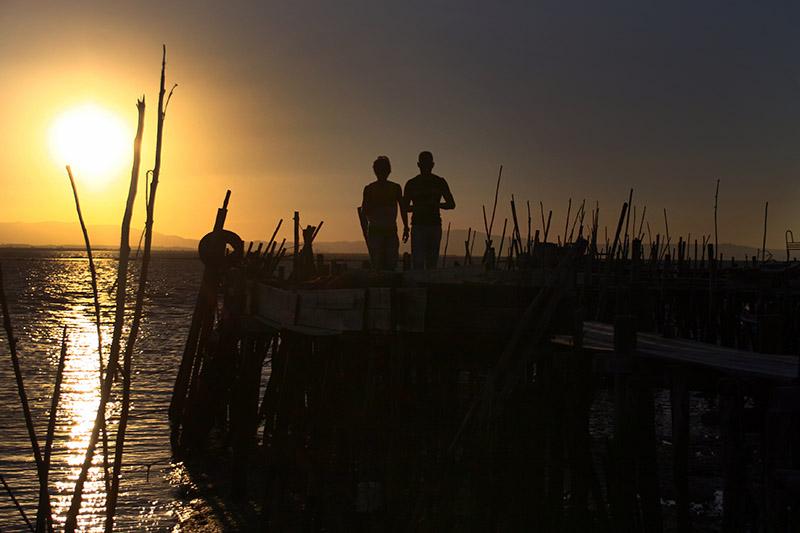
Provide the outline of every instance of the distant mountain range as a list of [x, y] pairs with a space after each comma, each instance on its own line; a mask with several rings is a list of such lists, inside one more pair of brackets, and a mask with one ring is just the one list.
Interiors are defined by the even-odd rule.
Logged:
[[[83, 238], [78, 224], [62, 222], [16, 223], [0, 223], [0, 246], [63, 247], [83, 248]], [[352, 241], [321, 241], [314, 244], [315, 252], [329, 254], [366, 253], [366, 247], [362, 239]], [[93, 247], [119, 247], [119, 227], [114, 225], [94, 225], [88, 227]], [[199, 240], [155, 232], [153, 243], [154, 247], [169, 249], [196, 249]], [[739, 261], [760, 253], [756, 247], [727, 243], [722, 243], [719, 250], [725, 258], [736, 257]], [[448, 255], [457, 256], [464, 255], [468, 230], [452, 229], [447, 247]], [[485, 236], [479, 231], [474, 239], [473, 255], [483, 255]], [[131, 230], [131, 246], [135, 248], [142, 231], [140, 227]], [[768, 251], [778, 260], [785, 260], [785, 249], [772, 249]], [[443, 232], [441, 249], [444, 253], [447, 232]], [[496, 248], [501, 235], [494, 235], [493, 239]], [[409, 251], [409, 244], [401, 245], [401, 252]], [[260, 242], [256, 240], [254, 247]], [[690, 250], [693, 255], [693, 245]]]
[[[14, 222], [10, 223], [0, 223], [0, 246], [69, 247], [83, 247], [83, 237], [80, 227], [77, 223], [55, 222], [25, 223]], [[120, 227], [113, 225], [93, 225], [88, 227], [91, 242], [93, 247], [118, 247], [120, 238]], [[196, 248], [197, 240], [155, 232], [153, 238], [153, 246], [160, 248]], [[131, 247], [135, 248], [142, 232], [142, 228], [131, 228]]]

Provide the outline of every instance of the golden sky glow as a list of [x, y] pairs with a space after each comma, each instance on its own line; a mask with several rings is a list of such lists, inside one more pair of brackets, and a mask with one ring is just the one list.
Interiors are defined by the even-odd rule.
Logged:
[[[760, 244], [764, 201], [770, 200], [770, 246], [781, 246], [785, 227], [800, 228], [797, 145], [800, 141], [800, 97], [796, 13], [779, 13], [749, 5], [696, 9], [688, 19], [678, 6], [650, 9], [629, 1], [613, 12], [601, 3], [518, 3], [503, 7], [444, 2], [387, 6], [380, 3], [159, 2], [144, 0], [133, 5], [94, 1], [36, 3], [8, 0], [0, 8], [0, 161], [3, 201], [0, 222], [75, 221], [63, 160], [52, 153], [51, 132], [58, 117], [89, 102], [119, 119], [129, 133], [135, 129], [135, 100], [144, 93], [148, 103], [142, 170], [151, 168], [161, 42], [168, 45], [168, 82], [179, 84], [167, 115], [162, 175], [156, 209], [156, 231], [196, 238], [208, 231], [227, 187], [233, 190], [228, 226], [246, 239], [267, 238], [279, 217], [287, 220], [299, 209], [306, 224], [326, 220], [320, 241], [361, 239], [355, 211], [363, 186], [372, 179], [371, 162], [380, 153], [392, 158], [393, 180], [403, 184], [416, 173], [416, 154], [425, 148], [434, 151], [437, 172], [449, 180], [458, 208], [444, 219], [458, 228], [482, 227], [481, 205], [491, 203], [498, 164], [505, 166], [500, 217], [507, 216], [509, 194], [554, 211], [553, 220], [564, 220], [568, 198], [601, 202], [601, 225], [612, 226], [631, 186], [637, 206], [647, 204], [653, 231], [663, 231], [662, 208], [669, 209], [671, 234], [711, 233], [714, 182], [721, 177], [720, 239], [724, 242]], [[84, 172], [74, 163], [88, 224], [119, 224], [130, 167], [130, 138], [122, 165], [114, 154], [108, 172]], [[135, 223], [141, 226], [144, 200], [140, 200]]]

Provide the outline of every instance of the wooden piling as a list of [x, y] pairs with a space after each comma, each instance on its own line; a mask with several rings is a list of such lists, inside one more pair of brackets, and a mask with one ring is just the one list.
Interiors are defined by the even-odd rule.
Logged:
[[676, 503], [675, 508], [678, 533], [688, 533], [691, 529], [689, 510], [689, 431], [690, 427], [689, 416], [689, 390], [686, 376], [679, 372], [673, 372], [670, 399], [671, 403], [672, 423], [673, 473], [675, 488], [675, 497]]

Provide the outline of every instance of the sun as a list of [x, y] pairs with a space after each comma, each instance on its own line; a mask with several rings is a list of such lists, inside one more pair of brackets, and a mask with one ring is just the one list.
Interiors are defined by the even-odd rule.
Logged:
[[50, 147], [54, 160], [60, 165], [71, 165], [77, 177], [95, 184], [103, 183], [117, 176], [131, 156], [132, 134], [123, 120], [108, 109], [92, 103], [88, 103], [66, 110], [54, 120], [50, 129]]

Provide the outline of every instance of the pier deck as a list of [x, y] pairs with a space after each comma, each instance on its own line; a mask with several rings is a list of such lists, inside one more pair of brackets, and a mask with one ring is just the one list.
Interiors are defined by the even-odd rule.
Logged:
[[[616, 253], [618, 238], [604, 254], [581, 238], [565, 246], [517, 242], [513, 258], [428, 272], [358, 269], [314, 255], [309, 240], [301, 253], [297, 244], [288, 277], [275, 243], [248, 253], [235, 233], [221, 233], [221, 221], [200, 249], [206, 268], [170, 409], [173, 444], [179, 456], [202, 452], [213, 430], [222, 432], [232, 457], [231, 484], [236, 497], [244, 500], [253, 481], [260, 481], [258, 509], [264, 523], [278, 530], [439, 531], [443, 530], [518, 531], [537, 523], [541, 531], [691, 531], [692, 527], [695, 427], [697, 397], [716, 398], [707, 404], [716, 425], [714, 475], [723, 482], [723, 530], [792, 530], [800, 521], [796, 475], [800, 468], [800, 388], [798, 384], [800, 337], [800, 271], [794, 264], [779, 267], [718, 262], [711, 246], [704, 257], [689, 259], [681, 243], [675, 260], [654, 244], [648, 261], [639, 238]], [[669, 391], [670, 434], [657, 436], [656, 427], [664, 426], [654, 400]], [[608, 404], [603, 420], [593, 418], [599, 404]], [[264, 465], [264, 473], [253, 475], [252, 464]], [[673, 473], [664, 479], [665, 460]], [[662, 503], [673, 498], [674, 510]]]
[[[666, 363], [685, 364], [718, 371], [722, 373], [743, 377], [751, 377], [790, 382], [797, 379], [800, 371], [800, 357], [792, 355], [767, 354], [744, 351], [692, 340], [676, 338], [666, 338], [658, 334], [637, 332], [636, 348], [633, 355], [644, 358], [653, 359]], [[584, 322], [583, 327], [583, 349], [604, 353], [614, 353], [614, 325], [597, 322]], [[553, 340], [558, 344], [572, 345], [572, 338], [568, 336], [559, 336]]]

